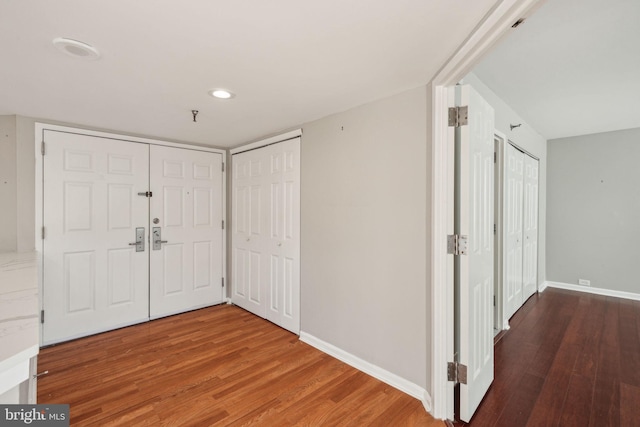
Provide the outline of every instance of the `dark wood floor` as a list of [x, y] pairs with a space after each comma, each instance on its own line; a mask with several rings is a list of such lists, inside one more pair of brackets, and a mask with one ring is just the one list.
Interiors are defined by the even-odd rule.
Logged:
[[444, 422], [434, 420], [426, 412], [419, 401], [299, 341], [298, 337], [237, 307], [221, 305], [89, 337], [43, 349], [39, 357], [39, 372], [50, 371], [38, 381], [38, 403], [70, 403], [72, 425], [173, 426], [249, 425], [280, 426], [306, 425], [349, 426], [377, 425], [384, 426], [444, 426]]
[[511, 320], [511, 328], [495, 345], [495, 380], [471, 422], [470, 426], [554, 426], [571, 427], [640, 426], [640, 302], [549, 288], [539, 295], [534, 295]]

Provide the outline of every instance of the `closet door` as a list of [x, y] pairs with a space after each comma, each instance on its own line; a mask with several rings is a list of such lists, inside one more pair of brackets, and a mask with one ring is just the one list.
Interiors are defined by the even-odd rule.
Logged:
[[537, 160], [525, 154], [524, 159], [524, 176], [523, 227], [523, 302], [536, 292], [537, 288], [538, 244], [538, 176], [539, 168]]
[[253, 150], [233, 155], [232, 227], [232, 303], [262, 317], [266, 317], [265, 283], [266, 275], [266, 247], [268, 240], [265, 235], [267, 227], [267, 180], [266, 173], [268, 165], [266, 148], [261, 150]]
[[265, 246], [266, 254], [268, 258], [267, 296], [266, 318], [276, 324], [298, 334], [300, 326], [299, 299], [299, 285], [300, 221], [299, 209], [300, 203], [300, 169], [299, 165], [300, 139], [297, 138], [270, 146], [267, 151], [269, 157], [268, 192], [268, 234]]
[[152, 195], [150, 199], [150, 317], [155, 318], [223, 302], [222, 271], [222, 215], [222, 154], [162, 146], [150, 146], [150, 178]]
[[505, 270], [504, 281], [505, 316], [508, 320], [521, 306], [523, 302], [522, 284], [523, 272], [523, 184], [524, 154], [510, 144], [506, 144], [505, 157], [505, 175], [504, 208], [504, 266]]
[[43, 326], [43, 344], [49, 344], [148, 320], [148, 248], [145, 235], [142, 239], [142, 245], [135, 246], [137, 228], [148, 232], [148, 199], [137, 194], [148, 190], [148, 145], [65, 132], [44, 131], [46, 154], [43, 158], [43, 221], [45, 232], [43, 243], [43, 306], [45, 310], [45, 320]]
[[233, 303], [271, 321], [276, 324], [295, 333], [300, 333], [300, 284], [299, 280], [300, 224], [300, 137], [233, 155], [232, 248], [232, 299]]

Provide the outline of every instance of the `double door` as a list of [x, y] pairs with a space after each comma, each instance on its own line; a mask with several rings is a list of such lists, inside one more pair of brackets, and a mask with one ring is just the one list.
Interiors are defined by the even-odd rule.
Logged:
[[196, 308], [222, 302], [223, 253], [222, 218], [222, 154], [74, 133], [44, 130], [45, 151], [43, 159], [43, 306], [44, 310], [43, 343], [50, 344]]
[[300, 170], [300, 137], [233, 155], [232, 260], [232, 302], [241, 307], [295, 333], [299, 333], [300, 327]]
[[505, 316], [508, 320], [537, 289], [538, 217], [538, 177], [539, 169], [538, 160], [519, 150], [510, 144], [506, 144], [505, 157], [504, 226], [505, 233], [504, 248], [504, 277]]

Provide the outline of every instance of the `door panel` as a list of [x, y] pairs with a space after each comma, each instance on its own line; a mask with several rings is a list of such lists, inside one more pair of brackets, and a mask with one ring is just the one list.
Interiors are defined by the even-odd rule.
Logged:
[[536, 292], [537, 288], [538, 242], [538, 162], [539, 161], [525, 154], [524, 161], [524, 172], [523, 233], [523, 302]]
[[524, 154], [510, 144], [506, 144], [505, 157], [506, 162], [505, 179], [505, 212], [504, 216], [505, 238], [504, 256], [505, 260], [505, 316], [508, 320], [523, 304], [522, 284], [523, 270], [523, 192]]
[[300, 314], [299, 309], [299, 285], [300, 169], [300, 139], [296, 138], [258, 149], [233, 155], [233, 227], [232, 240], [233, 254], [232, 299], [234, 303], [295, 333], [299, 333]]
[[[150, 176], [152, 196], [150, 200], [150, 213], [152, 232], [155, 227], [160, 231], [161, 240], [151, 234], [150, 251], [151, 272], [150, 277], [150, 317], [155, 318], [223, 302], [222, 273], [222, 205], [222, 154], [160, 146], [150, 146]], [[154, 240], [166, 241], [154, 249]]]
[[146, 320], [148, 316], [148, 252], [138, 252], [128, 243], [135, 242], [135, 228], [148, 226], [148, 200], [136, 194], [148, 190], [148, 145], [62, 132], [44, 131], [47, 152], [43, 159], [43, 197], [46, 238], [43, 242], [43, 304], [47, 318], [43, 326], [43, 343], [48, 344], [107, 330]]
[[232, 242], [233, 250], [232, 299], [235, 304], [264, 318], [266, 309], [264, 302], [263, 293], [265, 272], [263, 258], [263, 247], [265, 239], [262, 234], [264, 218], [261, 213], [265, 211], [266, 200], [263, 196], [263, 183], [265, 179], [262, 172], [266, 170], [263, 164], [267, 160], [262, 158], [260, 150], [254, 150], [243, 153], [233, 155], [233, 168], [234, 178], [233, 183]]
[[456, 278], [459, 302], [457, 323], [459, 330], [459, 362], [467, 367], [467, 384], [460, 384], [460, 418], [464, 421], [469, 421], [485, 394], [493, 379], [493, 263], [494, 249], [493, 234], [494, 120], [493, 108], [469, 86], [456, 86], [456, 100], [459, 105], [468, 105], [468, 124], [457, 129], [456, 148], [457, 163], [456, 180], [457, 191], [456, 210], [456, 233], [468, 236], [468, 249], [466, 254], [457, 257]]
[[268, 183], [271, 189], [271, 197], [268, 204], [271, 208], [269, 218], [270, 229], [266, 250], [270, 259], [268, 280], [269, 296], [266, 313], [267, 319], [295, 333], [299, 333], [299, 215], [300, 195], [299, 139], [293, 139], [268, 147], [271, 166]]

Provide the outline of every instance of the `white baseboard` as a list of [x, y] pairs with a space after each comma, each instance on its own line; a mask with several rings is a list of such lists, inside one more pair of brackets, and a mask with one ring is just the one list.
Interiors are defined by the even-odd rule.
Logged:
[[305, 332], [300, 331], [300, 340], [331, 356], [405, 393], [421, 401], [426, 410], [430, 413], [432, 408], [431, 396], [425, 389], [401, 377], [349, 353], [339, 348]]
[[538, 292], [540, 293], [544, 292], [544, 291], [548, 286], [548, 284], [549, 282], [546, 282], [546, 281], [539, 285]]
[[613, 290], [601, 288], [590, 287], [551, 281], [545, 281], [540, 289], [544, 289], [547, 287], [563, 289], [567, 290], [583, 292], [600, 295], [620, 298], [640, 301], [640, 294]]

